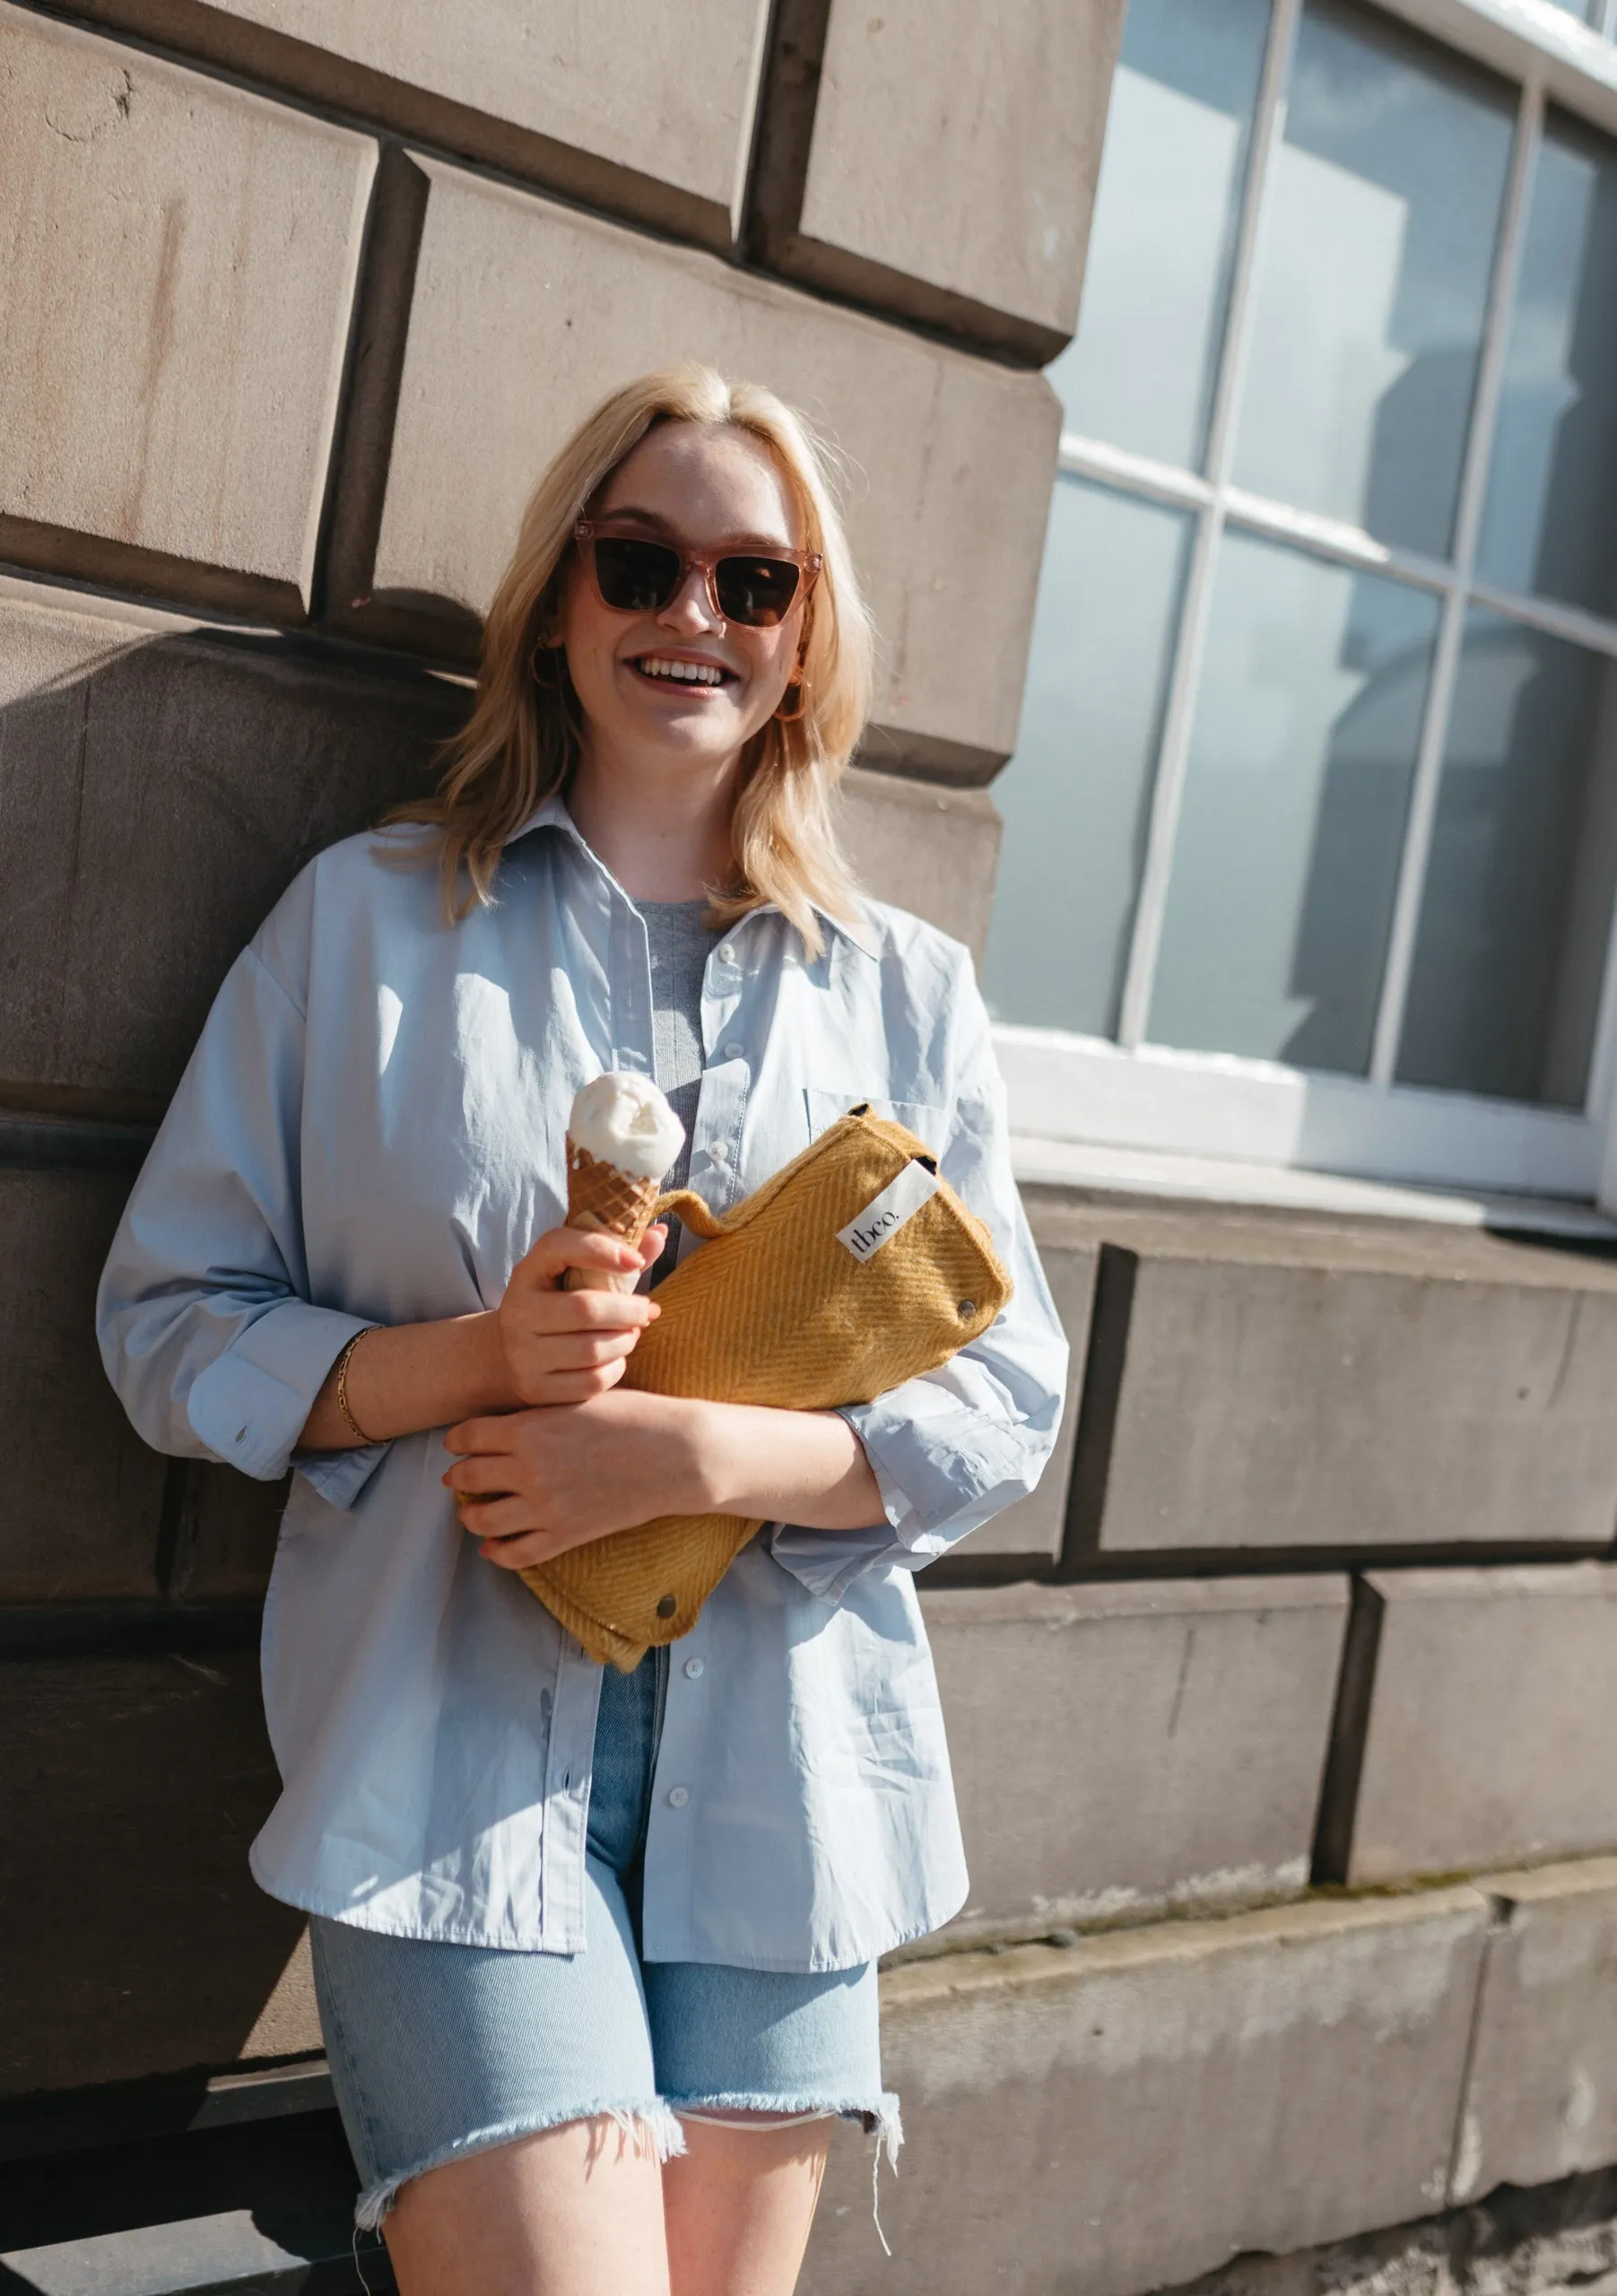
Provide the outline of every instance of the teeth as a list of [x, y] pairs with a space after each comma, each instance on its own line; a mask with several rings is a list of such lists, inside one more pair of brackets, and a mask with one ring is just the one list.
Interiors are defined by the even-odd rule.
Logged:
[[663, 657], [645, 657], [637, 665], [643, 674], [652, 676], [716, 686], [722, 683], [723, 673], [715, 666]]

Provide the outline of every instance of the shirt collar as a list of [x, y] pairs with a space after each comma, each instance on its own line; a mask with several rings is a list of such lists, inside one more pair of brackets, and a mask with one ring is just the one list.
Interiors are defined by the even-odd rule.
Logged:
[[[603, 866], [583, 837], [560, 794], [554, 792], [504, 841], [508, 845], [540, 830], [553, 829], [569, 839], [582, 855], [598, 868]], [[876, 942], [870, 920], [861, 912], [850, 920], [833, 914], [810, 896], [810, 905], [823, 925], [872, 961], [877, 958]], [[744, 930], [753, 917], [781, 914], [775, 903], [764, 903], [738, 920], [734, 931]]]

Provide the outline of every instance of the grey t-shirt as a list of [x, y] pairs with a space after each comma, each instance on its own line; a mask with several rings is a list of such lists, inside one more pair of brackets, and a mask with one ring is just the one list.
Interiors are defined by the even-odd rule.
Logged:
[[[637, 905], [648, 928], [651, 969], [655, 1077], [686, 1131], [685, 1143], [664, 1185], [671, 1189], [686, 1185], [691, 1155], [690, 1143], [705, 1061], [701, 1026], [701, 996], [706, 962], [718, 935], [702, 922], [708, 905], [705, 899], [671, 903], [640, 901]], [[672, 1222], [668, 1246], [652, 1274], [654, 1284], [671, 1270], [678, 1243], [678, 1222]]]

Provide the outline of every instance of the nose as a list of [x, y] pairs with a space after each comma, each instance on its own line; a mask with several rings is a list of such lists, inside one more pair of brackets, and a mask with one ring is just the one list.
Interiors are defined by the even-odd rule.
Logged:
[[679, 588], [656, 617], [661, 626], [685, 634], [723, 631], [726, 623], [714, 609], [708, 587], [708, 577], [703, 568], [690, 566]]

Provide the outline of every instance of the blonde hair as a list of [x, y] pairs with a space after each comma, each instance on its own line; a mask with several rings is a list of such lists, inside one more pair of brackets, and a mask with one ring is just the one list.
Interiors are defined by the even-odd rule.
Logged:
[[768, 390], [691, 362], [653, 372], [614, 391], [594, 410], [547, 467], [527, 501], [516, 548], [486, 616], [474, 708], [465, 728], [446, 745], [444, 774], [436, 796], [395, 808], [386, 821], [433, 826], [448, 920], [491, 902], [502, 848], [552, 793], [564, 792], [579, 756], [583, 717], [560, 648], [549, 653], [543, 680], [535, 666], [539, 649], [553, 637], [561, 580], [574, 547], [574, 526], [615, 470], [653, 428], [667, 421], [735, 426], [763, 440], [796, 498], [805, 526], [804, 545], [822, 553], [824, 564], [804, 613], [800, 718], [771, 718], [748, 745], [733, 816], [734, 882], [710, 891], [709, 918], [726, 924], [766, 902], [778, 906], [816, 955], [823, 941], [813, 905], [846, 918], [855, 909], [854, 885], [833, 826], [830, 798], [863, 728], [870, 707], [872, 631], [828, 476], [828, 454], [802, 416]]

